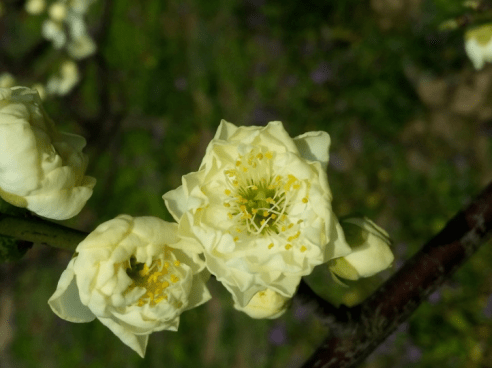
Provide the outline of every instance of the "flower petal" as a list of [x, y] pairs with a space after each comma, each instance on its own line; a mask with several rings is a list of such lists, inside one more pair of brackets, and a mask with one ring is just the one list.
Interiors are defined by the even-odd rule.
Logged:
[[301, 135], [293, 139], [299, 151], [302, 158], [312, 161], [319, 161], [324, 171], [326, 171], [328, 166], [329, 158], [329, 150], [331, 141], [328, 133], [321, 131], [314, 132], [308, 132]]
[[129, 331], [121, 322], [117, 322], [110, 318], [101, 318], [100, 316], [99, 320], [113, 332], [124, 343], [135, 351], [143, 358], [145, 357], [146, 347], [147, 347], [149, 335], [148, 334], [142, 335], [137, 335]]
[[76, 258], [73, 258], [70, 262], [66, 269], [62, 274], [55, 292], [48, 301], [48, 303], [55, 314], [61, 318], [71, 322], [81, 323], [82, 322], [90, 322], [96, 318], [87, 306], [83, 305], [80, 299], [79, 292], [77, 286], [73, 269], [73, 264]]

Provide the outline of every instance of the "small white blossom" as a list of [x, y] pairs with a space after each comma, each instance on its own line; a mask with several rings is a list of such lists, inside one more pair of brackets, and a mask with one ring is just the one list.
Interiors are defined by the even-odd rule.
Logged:
[[49, 16], [56, 22], [61, 22], [66, 18], [67, 14], [67, 8], [65, 4], [60, 2], [55, 2], [49, 7], [48, 12]]
[[42, 35], [48, 40], [52, 41], [54, 49], [61, 49], [65, 44], [67, 38], [64, 31], [63, 24], [59, 22], [56, 22], [50, 19], [48, 19], [43, 22], [42, 29]]
[[369, 277], [390, 267], [394, 259], [393, 253], [389, 247], [391, 241], [387, 232], [367, 218], [354, 217], [342, 220], [341, 225], [344, 231], [346, 239], [352, 249], [351, 253], [343, 257], [328, 261], [329, 270], [336, 275], [349, 280], [356, 280], [360, 278]]
[[57, 289], [48, 302], [54, 313], [63, 319], [73, 322], [89, 322], [97, 318], [125, 343], [143, 357], [145, 353], [149, 335], [153, 332], [164, 330], [177, 331], [181, 313], [204, 303], [211, 298], [205, 283], [209, 275], [204, 268], [204, 262], [199, 258], [198, 248], [193, 242], [181, 241], [177, 235], [177, 224], [169, 223], [154, 217], [133, 217], [126, 215], [121, 215], [100, 225], [77, 247], [74, 256], [61, 276]]
[[486, 62], [492, 62], [492, 24], [486, 24], [467, 31], [465, 34], [465, 50], [468, 56], [477, 70], [482, 69]]
[[46, 4], [44, 0], [28, 0], [25, 4], [25, 10], [29, 13], [33, 15], [37, 15], [42, 13], [44, 10], [46, 6]]
[[60, 220], [70, 218], [78, 214], [92, 194], [96, 179], [84, 175], [87, 165], [87, 157], [81, 152], [86, 143], [82, 136], [59, 132], [44, 110], [37, 91], [24, 87], [14, 87], [10, 89], [0, 88], [0, 196], [6, 201], [16, 206], [26, 208], [41, 216]]
[[65, 46], [70, 56], [76, 59], [80, 59], [85, 58], [93, 54], [96, 50], [96, 46], [94, 42], [87, 32], [87, 27], [84, 18], [89, 6], [94, 2], [89, 0], [74, 0], [70, 1], [59, 1], [52, 4], [48, 11], [50, 18], [43, 22], [42, 33], [45, 38], [53, 42], [53, 45], [57, 50]]
[[264, 290], [256, 293], [245, 307], [241, 307], [238, 303], [234, 303], [234, 308], [245, 313], [251, 317], [257, 319], [274, 319], [280, 317], [286, 311], [291, 299], [281, 295], [278, 293], [269, 289]]
[[310, 274], [315, 266], [350, 253], [350, 248], [345, 241], [343, 232], [331, 208], [332, 195], [329, 187], [326, 173], [330, 138], [326, 132], [309, 132], [292, 139], [284, 129], [281, 122], [271, 122], [265, 127], [238, 127], [223, 120], [220, 125], [214, 138], [207, 147], [206, 153], [198, 171], [184, 176], [182, 186], [167, 193], [163, 197], [170, 212], [179, 223], [181, 236], [195, 238], [202, 244], [208, 269], [232, 294], [236, 303], [244, 308], [257, 292], [269, 289], [285, 297], [290, 297], [294, 294], [302, 276]]
[[49, 94], [65, 95], [69, 93], [77, 84], [80, 79], [78, 68], [76, 63], [71, 60], [67, 60], [61, 64], [59, 73], [50, 77], [47, 82], [46, 89]]

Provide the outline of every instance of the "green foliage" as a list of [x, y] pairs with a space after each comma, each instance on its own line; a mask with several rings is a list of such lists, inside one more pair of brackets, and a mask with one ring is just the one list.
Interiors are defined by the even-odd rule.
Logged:
[[17, 240], [16, 239], [4, 236], [0, 236], [0, 263], [10, 262], [14, 262], [19, 261], [32, 246], [33, 244], [29, 242]]

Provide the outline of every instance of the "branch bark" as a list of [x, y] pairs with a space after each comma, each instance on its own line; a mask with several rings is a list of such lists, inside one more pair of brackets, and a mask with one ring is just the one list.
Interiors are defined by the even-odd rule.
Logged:
[[[445, 228], [433, 238], [396, 273], [372, 295], [358, 306], [351, 308], [341, 308], [327, 307], [323, 303], [318, 304], [317, 311], [325, 314], [325, 320], [334, 326], [325, 340], [301, 368], [348, 368], [357, 366], [404, 321], [408, 318], [427, 297], [446, 281], [452, 274], [492, 236], [492, 182], [473, 201], [468, 207], [460, 212], [448, 222]], [[302, 295], [308, 292], [300, 288]]]
[[21, 240], [47, 244], [54, 247], [74, 252], [76, 247], [88, 234], [78, 230], [69, 228], [37, 217], [24, 218], [0, 213], [0, 234]]

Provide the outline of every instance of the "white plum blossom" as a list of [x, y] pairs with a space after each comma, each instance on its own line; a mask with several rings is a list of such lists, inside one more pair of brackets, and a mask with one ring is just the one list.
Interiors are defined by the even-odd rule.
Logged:
[[331, 259], [347, 255], [350, 251], [339, 223], [331, 208], [332, 195], [328, 185], [326, 170], [328, 165], [330, 138], [326, 132], [309, 132], [294, 138], [290, 137], [279, 121], [270, 122], [266, 127], [253, 126], [239, 127], [222, 120], [215, 136], [208, 146], [199, 170], [186, 175], [182, 179], [183, 185], [167, 193], [163, 197], [169, 210], [178, 223], [181, 236], [198, 240], [202, 245], [208, 269], [231, 293], [236, 304], [241, 308], [246, 307], [255, 294], [268, 289], [284, 297], [291, 298], [295, 292], [302, 276], [310, 274], [314, 267]]
[[55, 314], [64, 319], [73, 322], [89, 322], [97, 318], [128, 346], [144, 357], [149, 336], [153, 332], [164, 330], [177, 331], [181, 313], [204, 303], [211, 298], [205, 283], [209, 276], [203, 261], [199, 256], [199, 247], [192, 242], [181, 240], [177, 235], [177, 224], [167, 222], [155, 217], [133, 217], [126, 215], [121, 215], [100, 225], [79, 244], [73, 257], [61, 277], [56, 290], [48, 302]]
[[46, 89], [49, 94], [66, 95], [76, 86], [80, 79], [79, 71], [77, 65], [74, 61], [70, 60], [66, 60], [61, 64], [60, 69], [58, 73], [50, 77], [47, 82]]
[[13, 205], [28, 209], [43, 217], [60, 220], [71, 218], [79, 213], [92, 194], [92, 190], [96, 182], [94, 178], [84, 175], [88, 161], [82, 150], [86, 143], [84, 138], [77, 135], [59, 132], [44, 110], [37, 91], [26, 87], [14, 87], [12, 88], [0, 88], [0, 197]]

